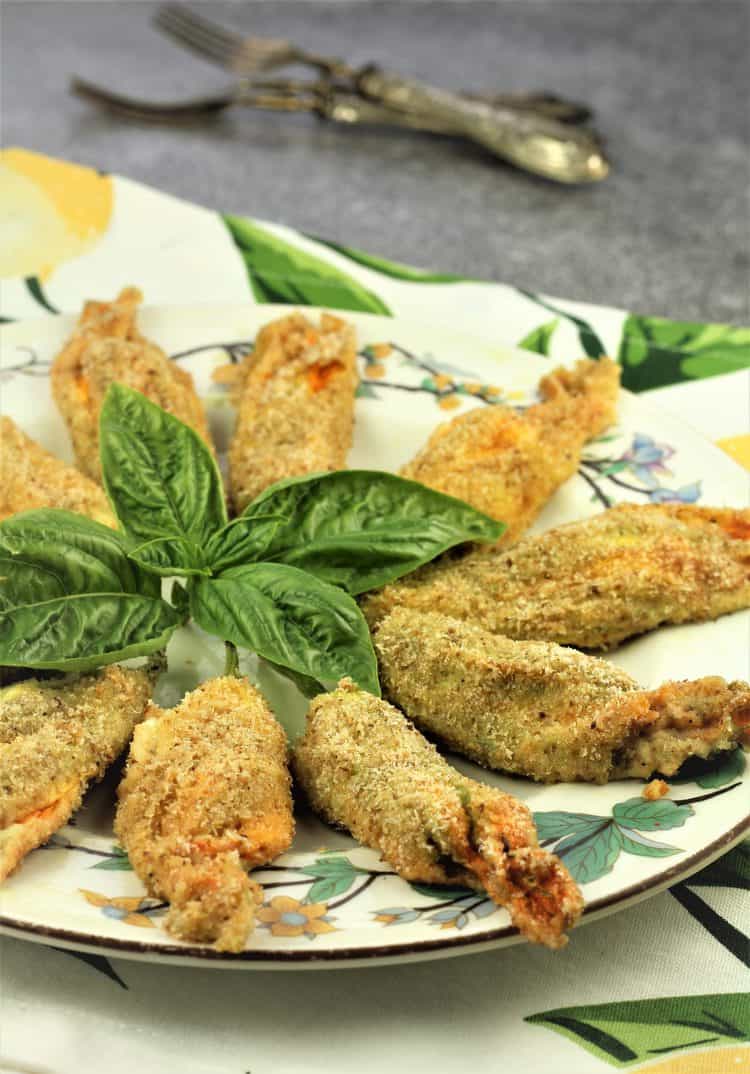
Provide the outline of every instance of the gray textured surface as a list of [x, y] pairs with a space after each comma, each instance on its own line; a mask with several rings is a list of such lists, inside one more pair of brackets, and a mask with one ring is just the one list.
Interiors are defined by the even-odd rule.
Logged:
[[113, 170], [207, 205], [283, 222], [401, 260], [510, 282], [554, 294], [684, 318], [750, 321], [750, 218], [748, 214], [750, 94], [750, 6], [741, 0], [698, 2], [635, 0], [628, 2], [327, 3], [305, 2], [195, 5], [239, 30], [292, 37], [306, 46], [359, 61], [372, 59], [449, 87], [548, 88], [595, 105], [614, 163], [613, 178], [596, 188], [564, 189], [525, 176], [437, 138], [325, 127], [311, 118], [235, 112], [214, 123], [186, 129], [166, 129], [112, 120], [66, 94], [67, 77], [73, 72], [127, 91], [166, 99], [223, 85], [222, 73], [173, 45], [150, 28], [151, 3], [10, 2], [2, 4], [2, 140]]

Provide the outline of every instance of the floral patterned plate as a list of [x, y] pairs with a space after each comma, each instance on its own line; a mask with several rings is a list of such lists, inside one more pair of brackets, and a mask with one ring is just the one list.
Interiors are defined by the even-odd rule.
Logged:
[[[266, 890], [256, 930], [241, 955], [217, 954], [211, 947], [178, 943], [162, 929], [165, 905], [148, 896], [111, 835], [116, 772], [110, 772], [72, 821], [44, 847], [32, 853], [0, 890], [0, 928], [19, 937], [100, 953], [223, 967], [326, 967], [445, 956], [519, 941], [506, 914], [482, 895], [464, 890], [405, 883], [374, 853], [302, 812], [292, 850], [255, 874]], [[518, 795], [533, 809], [542, 842], [560, 854], [583, 889], [587, 921], [624, 907], [696, 871], [736, 843], [750, 825], [747, 815], [749, 779], [742, 750], [672, 781], [669, 797], [646, 802], [639, 782], [548, 787], [488, 773], [457, 758], [460, 769]], [[353, 314], [360, 336], [361, 374], [351, 466], [395, 469], [412, 455], [437, 423], [474, 407], [525, 403], [552, 362], [540, 355], [440, 327], [365, 314]], [[691, 502], [740, 506], [748, 503], [747, 475], [728, 457], [683, 424], [623, 392], [618, 426], [587, 447], [579, 472], [552, 498], [535, 527], [539, 530], [591, 514], [615, 502]], [[233, 415], [227, 399], [211, 378], [214, 369], [245, 354], [260, 326], [289, 307], [237, 305], [145, 310], [141, 328], [192, 373], [208, 405], [218, 446], [225, 449]], [[748, 612], [711, 623], [664, 629], [623, 646], [609, 657], [649, 687], [668, 679], [714, 674], [735, 678], [748, 676]], [[71, 457], [66, 433], [49, 395], [49, 363], [73, 324], [70, 316], [14, 324], [2, 330], [2, 404], [31, 435], [60, 455]], [[158, 701], [170, 705], [201, 680], [222, 671], [220, 646], [192, 627], [172, 640], [169, 673], [159, 685]], [[276, 673], [246, 655], [242, 667], [262, 689], [293, 739], [304, 722], [305, 700]]]

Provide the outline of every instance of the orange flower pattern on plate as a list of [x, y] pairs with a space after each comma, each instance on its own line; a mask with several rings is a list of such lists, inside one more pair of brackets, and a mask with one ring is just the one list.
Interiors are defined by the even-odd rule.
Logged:
[[305, 934], [311, 939], [320, 934], [337, 931], [327, 916], [328, 907], [327, 903], [314, 903], [306, 904], [288, 896], [279, 895], [273, 898], [257, 912], [257, 919], [269, 928], [273, 936], [295, 937]]

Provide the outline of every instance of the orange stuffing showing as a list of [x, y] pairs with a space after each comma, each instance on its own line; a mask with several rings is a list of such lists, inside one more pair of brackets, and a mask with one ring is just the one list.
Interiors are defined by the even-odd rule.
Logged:
[[18, 823], [24, 824], [34, 820], [44, 820], [54, 814], [59, 805], [60, 799], [57, 798], [47, 805], [31, 812], [25, 817], [18, 821]]
[[95, 673], [47, 680], [26, 679], [0, 691], [0, 881], [14, 870], [29, 851], [46, 842], [69, 818], [78, 806], [89, 782], [100, 778], [125, 746], [143, 713], [151, 690], [151, 680], [142, 670], [128, 670], [114, 665]]
[[721, 525], [721, 528], [733, 538], [743, 540], [750, 540], [750, 518], [746, 518], [734, 516], [730, 518], [727, 522]]
[[325, 388], [333, 377], [344, 370], [343, 363], [336, 361], [323, 364], [318, 364], [311, 366], [307, 372], [308, 382], [311, 392], [316, 393]]
[[234, 392], [238, 403], [238, 419], [229, 450], [229, 485], [234, 509], [238, 514], [263, 490], [281, 479], [343, 468], [352, 442], [355, 394], [358, 384], [356, 336], [353, 326], [339, 318], [323, 313], [318, 327], [300, 313], [294, 313], [265, 325], [257, 336], [253, 351], [242, 360]]

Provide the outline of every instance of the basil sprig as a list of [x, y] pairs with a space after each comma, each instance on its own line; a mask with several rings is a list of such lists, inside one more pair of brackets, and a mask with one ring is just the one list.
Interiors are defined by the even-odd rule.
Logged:
[[[100, 443], [104, 484], [122, 529], [118, 532], [67, 512], [48, 510], [29, 512], [0, 523], [0, 665], [81, 670], [163, 648], [174, 629], [192, 617], [202, 628], [229, 643], [252, 650], [308, 689], [315, 683], [330, 683], [347, 674], [365, 689], [379, 695], [376, 660], [367, 625], [352, 596], [394, 580], [459, 543], [498, 540], [505, 527], [461, 501], [388, 473], [376, 471], [340, 471], [284, 480], [268, 488], [236, 519], [228, 523], [220, 476], [214, 457], [196, 432], [131, 389], [116, 383], [109, 388], [100, 417]], [[185, 576], [185, 585], [173, 585], [171, 604], [161, 598], [161, 576]]]

